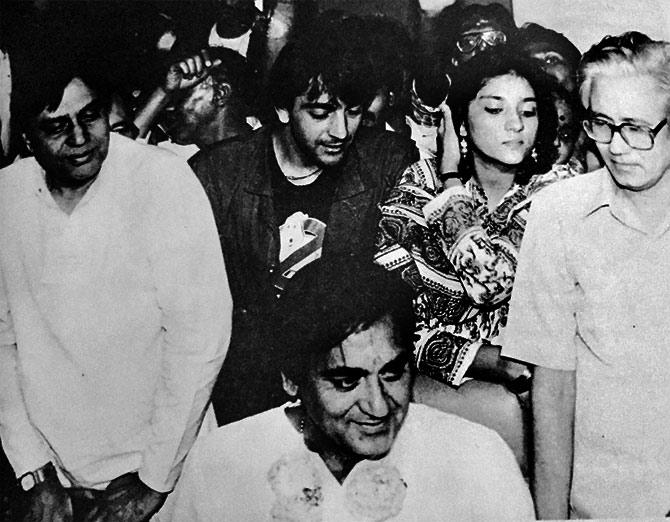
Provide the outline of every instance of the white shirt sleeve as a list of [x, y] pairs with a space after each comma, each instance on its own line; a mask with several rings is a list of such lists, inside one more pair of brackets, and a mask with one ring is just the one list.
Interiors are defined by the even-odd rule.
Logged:
[[52, 460], [52, 456], [45, 443], [30, 421], [27, 411], [20, 383], [20, 374], [15, 337], [7, 297], [4, 279], [4, 275], [0, 273], [0, 438], [7, 457], [17, 477], [42, 466]]
[[503, 335], [503, 355], [537, 365], [560, 370], [575, 370], [575, 339], [577, 328], [575, 316], [578, 287], [569, 267], [567, 254], [563, 215], [564, 206], [559, 193], [551, 187], [537, 197], [532, 206], [520, 251], [518, 265], [511, 299], [508, 323]]
[[183, 162], [173, 159], [163, 167], [172, 171], [162, 171], [150, 215], [150, 260], [164, 332], [162, 370], [154, 400], [155, 408], [152, 423], [152, 439], [144, 453], [143, 464], [139, 471], [141, 480], [154, 490], [164, 492], [172, 489], [180, 473], [182, 464], [194, 441], [210, 398], [211, 391], [227, 350], [232, 325], [232, 302], [215, 222], [207, 196], [191, 170]]

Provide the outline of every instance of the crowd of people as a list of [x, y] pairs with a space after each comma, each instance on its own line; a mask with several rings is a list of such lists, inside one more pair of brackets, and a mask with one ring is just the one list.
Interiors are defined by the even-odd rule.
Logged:
[[0, 305], [0, 439], [14, 485], [5, 518], [27, 522], [501, 520], [662, 517], [670, 512], [670, 373], [667, 369], [670, 255], [670, 44], [634, 31], [603, 38], [583, 54], [563, 34], [531, 22], [518, 28], [506, 6], [419, 1], [414, 25], [381, 14], [365, 15], [319, 9], [313, 2], [237, 2], [11, 3], [0, 31]]

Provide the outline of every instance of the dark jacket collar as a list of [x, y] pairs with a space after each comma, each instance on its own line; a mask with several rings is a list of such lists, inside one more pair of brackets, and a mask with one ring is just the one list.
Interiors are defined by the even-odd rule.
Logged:
[[[247, 191], [256, 194], [270, 197], [272, 192], [270, 174], [273, 162], [276, 161], [272, 145], [272, 132], [276, 128], [273, 124], [263, 127], [254, 133], [250, 139], [248, 152], [251, 156], [245, 166], [249, 175], [245, 177], [244, 186]], [[364, 168], [364, 160], [357, 142], [358, 135], [349, 148], [342, 164], [334, 168], [340, 170], [337, 174], [339, 180], [334, 196], [335, 200], [343, 200], [356, 195], [374, 186], [374, 182], [372, 181]]]

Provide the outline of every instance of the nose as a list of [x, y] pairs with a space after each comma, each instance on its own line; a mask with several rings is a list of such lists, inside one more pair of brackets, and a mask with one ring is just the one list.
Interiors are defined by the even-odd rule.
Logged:
[[608, 146], [610, 154], [617, 155], [627, 152], [630, 148], [623, 138], [620, 132], [613, 132], [612, 139]]
[[349, 133], [348, 127], [348, 123], [346, 115], [344, 109], [340, 109], [333, 112], [330, 123], [329, 134], [334, 138], [338, 139], [343, 140], [347, 138]]
[[372, 417], [378, 418], [382, 418], [388, 415], [390, 411], [390, 406], [389, 401], [391, 400], [377, 377], [368, 380], [364, 389], [364, 395], [361, 401], [361, 408], [363, 412]]
[[505, 121], [505, 129], [514, 131], [518, 132], [524, 129], [523, 119], [520, 114], [516, 111], [511, 111]]
[[83, 126], [78, 122], [73, 122], [73, 125], [68, 137], [69, 143], [72, 146], [79, 146], [83, 145], [87, 142], [89, 138], [89, 134], [87, 128]]

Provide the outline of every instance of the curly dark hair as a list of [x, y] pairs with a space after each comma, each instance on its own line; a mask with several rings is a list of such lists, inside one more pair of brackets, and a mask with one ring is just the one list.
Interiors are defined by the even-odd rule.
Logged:
[[[550, 170], [557, 156], [555, 141], [557, 132], [557, 119], [555, 107], [552, 98], [552, 81], [533, 59], [518, 55], [511, 46], [499, 46], [480, 53], [459, 67], [455, 72], [451, 89], [447, 100], [452, 112], [454, 127], [458, 130], [463, 123], [467, 124], [467, 117], [470, 103], [485, 84], [493, 78], [512, 73], [527, 80], [534, 92], [537, 102], [539, 124], [534, 147], [536, 151], [537, 161], [529, 155], [521, 164], [521, 172], [528, 178], [533, 175], [544, 173]], [[462, 158], [459, 168], [466, 178], [473, 174], [473, 159], [471, 153], [466, 158]]]
[[374, 76], [369, 73], [374, 69], [369, 48], [369, 35], [366, 34], [367, 26], [358, 16], [338, 15], [326, 12], [292, 41], [285, 45], [272, 67], [269, 78], [269, 89], [270, 99], [274, 107], [290, 110], [296, 97], [306, 94], [308, 98], [315, 99], [325, 92], [340, 99], [349, 106], [367, 105], [374, 97], [377, 86]]
[[383, 318], [389, 318], [393, 329], [394, 340], [401, 349], [411, 352], [415, 326], [411, 289], [396, 275], [374, 264], [369, 257], [344, 255], [322, 260], [302, 270], [295, 277], [282, 300], [277, 319], [281, 326], [276, 333], [274, 346], [281, 371], [297, 384], [304, 383], [312, 363], [354, 333], [364, 331]]

